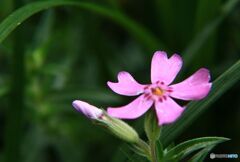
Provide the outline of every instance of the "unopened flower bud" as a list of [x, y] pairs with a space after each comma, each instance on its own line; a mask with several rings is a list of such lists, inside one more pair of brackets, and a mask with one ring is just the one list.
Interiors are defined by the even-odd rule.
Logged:
[[140, 140], [138, 135], [136, 131], [129, 125], [123, 121], [119, 119], [111, 117], [103, 110], [100, 109], [96, 107], [85, 102], [79, 100], [75, 100], [72, 104], [74, 108], [89, 118], [94, 120], [98, 122], [105, 127], [112, 133], [116, 136], [120, 138], [125, 141], [132, 143], [136, 143]]
[[85, 102], [79, 100], [75, 100], [72, 104], [75, 109], [83, 114], [87, 117], [91, 119], [97, 119], [101, 117], [103, 113], [104, 112], [100, 109], [96, 107]]

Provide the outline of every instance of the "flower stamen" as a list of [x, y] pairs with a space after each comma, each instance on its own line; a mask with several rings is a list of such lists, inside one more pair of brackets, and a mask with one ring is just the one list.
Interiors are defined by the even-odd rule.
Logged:
[[162, 88], [156, 87], [158, 88], [153, 88], [151, 89], [152, 93], [153, 94], [157, 96], [162, 96], [164, 94], [164, 90], [160, 89]]

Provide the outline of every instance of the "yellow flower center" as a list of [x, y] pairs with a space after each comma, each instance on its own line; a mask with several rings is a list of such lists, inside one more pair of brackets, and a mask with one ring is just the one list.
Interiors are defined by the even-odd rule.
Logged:
[[153, 88], [151, 89], [152, 93], [153, 94], [158, 96], [162, 96], [164, 94], [164, 90], [160, 89], [162, 88], [156, 87], [158, 88]]

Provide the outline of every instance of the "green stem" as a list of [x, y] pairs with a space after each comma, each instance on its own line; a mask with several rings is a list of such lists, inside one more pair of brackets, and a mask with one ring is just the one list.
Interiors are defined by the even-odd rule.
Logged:
[[156, 152], [156, 141], [154, 140], [152, 140], [148, 143], [150, 144], [150, 148], [151, 158], [152, 162], [158, 162]]
[[154, 111], [150, 111], [146, 114], [145, 119], [144, 126], [147, 137], [148, 137], [150, 149], [150, 156], [151, 162], [158, 162], [158, 158], [157, 154], [156, 145], [157, 140], [159, 139], [161, 130], [158, 124], [158, 122], [156, 118], [155, 113]]

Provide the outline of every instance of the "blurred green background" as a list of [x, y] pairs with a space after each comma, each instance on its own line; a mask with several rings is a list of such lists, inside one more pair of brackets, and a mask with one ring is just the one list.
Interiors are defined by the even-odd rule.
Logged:
[[[133, 98], [119, 96], [111, 91], [106, 84], [107, 80], [116, 81], [117, 73], [123, 70], [130, 72], [140, 83], [148, 83], [150, 79], [150, 61], [155, 50], [165, 50], [170, 55], [177, 53], [184, 57], [184, 67], [177, 79], [178, 82], [203, 66], [210, 69], [213, 81], [240, 58], [240, 4], [235, 0], [144, 0], [140, 1], [134, 0], [87, 0], [82, 2], [88, 2], [106, 9], [109, 14], [104, 14], [87, 9], [70, 6], [61, 6], [45, 10], [29, 18], [23, 23], [0, 44], [0, 161], [39, 162], [121, 162], [130, 161], [134, 155], [129, 147], [102, 129], [94, 125], [72, 108], [71, 102], [76, 99], [80, 99], [101, 107], [125, 105]], [[212, 152], [217, 153], [237, 153], [240, 157], [240, 86], [239, 82], [222, 96], [182, 134], [177, 138], [176, 143], [195, 137], [210, 136], [221, 136], [233, 139], [216, 147]], [[34, 1], [30, 0], [0, 0], [0, 21], [4, 20], [8, 15], [17, 9]], [[128, 122], [135, 127], [144, 139], [142, 119]], [[206, 161], [212, 161], [207, 157]], [[229, 159], [224, 161], [235, 161]]]

